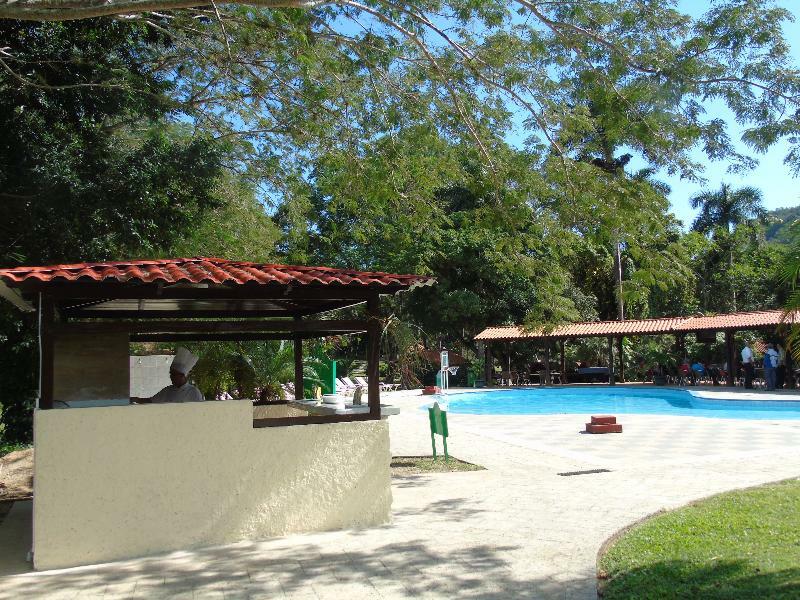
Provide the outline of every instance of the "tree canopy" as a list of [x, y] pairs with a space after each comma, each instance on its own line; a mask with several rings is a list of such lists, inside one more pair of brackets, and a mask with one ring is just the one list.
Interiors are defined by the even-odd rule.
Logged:
[[[0, 263], [7, 265], [181, 254], [434, 274], [440, 283], [387, 303], [386, 323], [405, 341], [389, 344], [409, 382], [414, 349], [425, 336], [471, 355], [474, 334], [486, 325], [515, 321], [539, 326], [574, 319], [616, 318], [621, 299], [630, 318], [761, 307], [782, 301], [777, 271], [785, 250], [765, 241], [762, 228], [747, 221], [757, 214], [757, 194], [727, 189], [698, 198], [711, 233], [685, 232], [669, 210], [668, 189], [658, 179], [664, 172], [698, 180], [703, 172], [695, 151], [744, 171], [755, 161], [737, 151], [719, 111], [729, 109], [753, 155], [783, 139], [788, 142], [787, 169], [799, 170], [800, 78], [781, 27], [792, 15], [764, 0], [722, 0], [696, 19], [681, 13], [674, 0], [436, 1], [237, 2], [214, 5], [170, 0], [82, 2], [0, 1], [0, 194], [7, 216], [0, 228]], [[33, 324], [8, 311], [0, 314], [1, 372], [29, 371], [34, 362]], [[0, 398], [13, 423], [26, 410], [33, 378]]]

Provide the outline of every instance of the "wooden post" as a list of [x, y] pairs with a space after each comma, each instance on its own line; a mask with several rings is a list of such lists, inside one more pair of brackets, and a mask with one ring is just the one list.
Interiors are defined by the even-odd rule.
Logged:
[[485, 342], [484, 355], [485, 364], [484, 373], [486, 387], [493, 387], [493, 359], [489, 341]]
[[625, 337], [621, 336], [617, 340], [618, 344], [619, 364], [619, 370], [620, 382], [623, 383], [625, 382], [624, 351], [623, 342], [624, 338]]
[[551, 380], [550, 357], [550, 341], [546, 339], [545, 344], [545, 385], [551, 385], [552, 381]]
[[367, 317], [368, 321], [367, 330], [368, 339], [367, 348], [367, 360], [368, 400], [371, 418], [379, 419], [381, 415], [379, 370], [381, 333], [380, 312], [380, 298], [376, 291], [368, 297], [367, 304]]
[[726, 377], [726, 385], [731, 386], [735, 386], [735, 376], [737, 371], [735, 361], [734, 337], [735, 331], [733, 330], [729, 330], [725, 332], [726, 352], [726, 360], [728, 367]]
[[[303, 359], [302, 338], [298, 336], [295, 336], [293, 341], [294, 345], [294, 360], [295, 372], [294, 379], [295, 399], [300, 400], [304, 399], [304, 384]], [[301, 319], [297, 316], [294, 321], [298, 321]]]
[[567, 383], [566, 376], [565, 346], [566, 339], [562, 339], [560, 347], [560, 372], [561, 370], [560, 380], [562, 385]]
[[40, 334], [40, 395], [38, 409], [52, 409], [54, 405], [54, 340], [53, 329], [55, 322], [55, 306], [51, 296], [40, 294], [39, 302]]
[[615, 381], [614, 356], [614, 337], [608, 337], [609, 367], [609, 385], [615, 385]]
[[795, 377], [794, 376], [793, 361], [791, 353], [787, 348], [785, 356], [785, 375], [784, 379], [785, 383], [785, 387], [788, 389], [794, 389], [796, 385]]
[[676, 341], [675, 346], [678, 357], [679, 362], [682, 362], [685, 357], [685, 334], [676, 334]]

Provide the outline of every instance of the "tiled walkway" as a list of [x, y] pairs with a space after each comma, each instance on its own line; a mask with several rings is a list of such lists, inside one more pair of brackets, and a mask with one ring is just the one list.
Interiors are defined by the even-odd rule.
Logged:
[[[449, 449], [454, 456], [486, 466], [486, 471], [404, 477], [394, 481], [393, 523], [381, 528], [287, 537], [70, 570], [12, 575], [0, 578], [0, 598], [280, 598], [337, 599], [426, 597], [433, 598], [594, 598], [596, 553], [605, 539], [622, 527], [650, 513], [717, 492], [800, 475], [800, 422], [719, 420], [685, 417], [625, 416], [623, 435], [592, 436], [579, 433], [585, 419], [579, 415], [504, 417], [451, 415]], [[400, 401], [405, 410], [390, 421], [394, 455], [429, 454], [430, 443], [425, 412], [417, 410], [422, 398]], [[9, 558], [11, 528], [25, 520], [24, 505], [17, 505], [0, 529], [0, 573], [24, 568], [24, 562]], [[612, 472], [564, 477], [557, 473], [605, 467]]]

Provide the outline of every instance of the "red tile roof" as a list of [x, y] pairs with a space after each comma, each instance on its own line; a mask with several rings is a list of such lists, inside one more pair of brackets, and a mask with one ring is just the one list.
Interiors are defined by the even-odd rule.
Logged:
[[212, 258], [183, 258], [70, 264], [36, 267], [21, 267], [0, 269], [0, 279], [13, 284], [29, 281], [50, 282], [106, 281], [147, 283], [162, 282], [172, 284], [177, 283], [248, 284], [337, 285], [354, 286], [413, 287], [432, 284], [436, 281], [430, 277], [411, 275], [402, 275], [379, 272], [363, 272], [345, 269], [309, 266], [293, 266], [277, 264], [263, 264]]
[[487, 328], [476, 336], [475, 340], [494, 341], [503, 341], [603, 336], [630, 336], [690, 332], [704, 330], [747, 329], [776, 326], [783, 322], [783, 310], [766, 310], [761, 311], [733, 313], [711, 316], [679, 317], [618, 321], [598, 321], [571, 323], [555, 327], [550, 330], [526, 330], [521, 326], [504, 326]]
[[783, 322], [783, 310], [765, 310], [759, 311], [732, 313], [709, 316], [691, 317], [679, 326], [679, 331], [685, 331], [735, 329], [741, 329], [777, 325]]

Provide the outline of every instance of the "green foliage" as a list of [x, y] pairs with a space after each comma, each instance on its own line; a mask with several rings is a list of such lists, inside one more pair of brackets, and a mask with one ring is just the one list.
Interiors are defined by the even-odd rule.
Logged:
[[602, 598], [611, 600], [619, 598], [795, 598], [800, 592], [800, 537], [796, 525], [800, 516], [800, 482], [793, 480], [759, 488], [723, 494], [653, 518], [635, 527], [616, 541], [600, 559]]
[[0, 386], [0, 444], [26, 444], [32, 442], [32, 423], [38, 368], [38, 347], [36, 338], [31, 333], [33, 323], [24, 322], [20, 317], [17, 310], [4, 302], [0, 309], [0, 372], [3, 382]]
[[[435, 275], [438, 286], [414, 291], [387, 305], [385, 355], [390, 371], [412, 386], [420, 344], [439, 342], [473, 356], [473, 335], [486, 325], [522, 321], [535, 328], [575, 319], [614, 318], [621, 298], [630, 317], [763, 307], [780, 300], [774, 266], [782, 257], [732, 211], [711, 215], [720, 224], [709, 236], [683, 234], [669, 210], [665, 186], [652, 178], [660, 168], [692, 178], [701, 174], [694, 150], [742, 169], [753, 162], [736, 152], [722, 121], [704, 109], [713, 100], [729, 106], [755, 151], [788, 138], [790, 167], [800, 166], [796, 145], [800, 81], [779, 26], [790, 15], [762, 1], [718, 1], [699, 19], [682, 15], [673, 2], [595, 0], [516, 5], [496, 0], [452, 0], [409, 6], [324, 4], [308, 10], [226, 6], [141, 15], [141, 19], [103, 19], [47, 24], [1, 21], [0, 118], [0, 194], [7, 215], [0, 227], [0, 262], [5, 265], [173, 254], [215, 254], [249, 260], [272, 260]], [[261, 387], [285, 380], [286, 348], [218, 345], [208, 353], [198, 373], [206, 390], [258, 388], [260, 372], [274, 373]], [[16, 369], [32, 365], [33, 340], [29, 331], [17, 340]], [[619, 244], [624, 282], [618, 290], [614, 278], [614, 248]], [[508, 134], [521, 119], [525, 137], [515, 148], [507, 144]], [[626, 170], [633, 154], [647, 163], [640, 173]], [[588, 345], [586, 355], [604, 356], [602, 345]], [[8, 323], [10, 341], [20, 324]]]
[[152, 253], [154, 249], [166, 247], [206, 209], [217, 204], [212, 191], [221, 171], [222, 147], [204, 135], [193, 135], [168, 121], [173, 104], [168, 94], [174, 84], [163, 74], [156, 74], [141, 66], [148, 56], [153, 57], [169, 43], [142, 24], [107, 20], [62, 24], [33, 24], [0, 20], [0, 35], [8, 51], [25, 64], [25, 77], [40, 87], [24, 85], [6, 74], [0, 81], [0, 177], [0, 195], [6, 210], [0, 236], [3, 263], [45, 264], [60, 261], [100, 260]]
[[[294, 353], [293, 342], [270, 340], [257, 342], [209, 342], [186, 345], [200, 357], [192, 373], [192, 378], [208, 400], [225, 391], [232, 392], [239, 398], [256, 398], [257, 389], [266, 390], [267, 399], [283, 399], [281, 384], [294, 382]], [[311, 347], [312, 352], [304, 352], [304, 380], [311, 385], [321, 385], [325, 375], [320, 353]]]
[[699, 309], [710, 312], [724, 312], [740, 310], [755, 310], [778, 305], [782, 296], [784, 287], [780, 280], [779, 274], [784, 252], [781, 248], [766, 243], [759, 224], [749, 223], [738, 226], [730, 234], [726, 228], [719, 227], [713, 230], [710, 239], [699, 234], [688, 233], [681, 242], [688, 253], [697, 283], [696, 295]]
[[[20, 70], [16, 79], [4, 70], [0, 76], [0, 195], [4, 210], [0, 233], [0, 265], [45, 264], [150, 256], [158, 249], [169, 248], [207, 210], [220, 204], [214, 193], [221, 172], [226, 146], [174, 122], [172, 92], [176, 83], [165, 73], [156, 73], [145, 66], [169, 46], [169, 39], [141, 23], [102, 19], [72, 23], [37, 24], [0, 20], [0, 38], [6, 58]], [[31, 421], [38, 367], [35, 324], [4, 305], [0, 319], [0, 378], [5, 382], [0, 389], [2, 440], [9, 442], [31, 441]]]
[[214, 194], [219, 205], [204, 212], [199, 219], [184, 230], [179, 237], [170, 241], [165, 252], [175, 256], [206, 256], [258, 262], [273, 262], [276, 254], [275, 248], [280, 237], [280, 232], [257, 200], [253, 191], [249, 186], [228, 172], [216, 186]]

